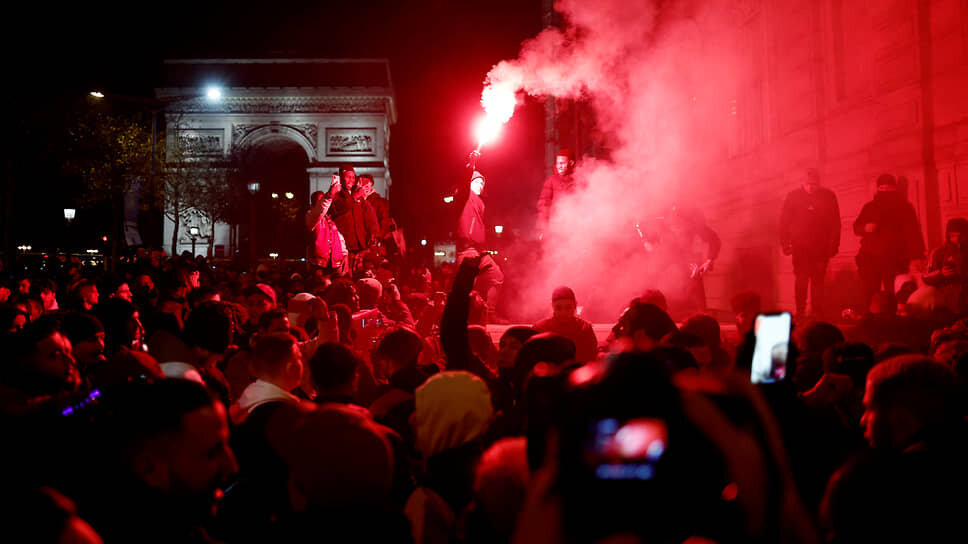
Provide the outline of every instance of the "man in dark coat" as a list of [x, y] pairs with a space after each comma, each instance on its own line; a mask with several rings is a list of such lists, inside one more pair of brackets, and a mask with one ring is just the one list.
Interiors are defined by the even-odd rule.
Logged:
[[784, 202], [780, 218], [780, 241], [784, 255], [792, 255], [795, 279], [795, 293], [796, 315], [805, 315], [808, 287], [811, 292], [811, 311], [818, 316], [823, 315], [825, 273], [829, 259], [837, 254], [840, 240], [841, 220], [838, 202], [834, 192], [820, 186], [819, 172], [812, 168], [806, 171], [802, 186], [788, 194]]
[[894, 303], [894, 276], [907, 271], [911, 260], [924, 256], [925, 247], [915, 209], [898, 190], [897, 181], [893, 175], [883, 174], [877, 179], [877, 191], [872, 201], [864, 205], [853, 225], [855, 234], [861, 237], [861, 246], [856, 259], [859, 274], [865, 290], [865, 301], [869, 303], [873, 295], [883, 287], [889, 299], [889, 303]]
[[554, 212], [555, 203], [564, 196], [574, 191], [575, 183], [573, 176], [575, 163], [573, 151], [563, 148], [556, 153], [554, 172], [545, 180], [537, 202], [537, 216], [536, 225], [539, 239], [543, 239], [544, 235], [548, 233], [550, 221]]
[[372, 246], [379, 230], [377, 219], [372, 207], [365, 199], [363, 193], [357, 185], [355, 171], [351, 165], [340, 165], [340, 172], [342, 189], [334, 195], [329, 212], [339, 231], [343, 235], [350, 257], [350, 266], [355, 269], [361, 253]]

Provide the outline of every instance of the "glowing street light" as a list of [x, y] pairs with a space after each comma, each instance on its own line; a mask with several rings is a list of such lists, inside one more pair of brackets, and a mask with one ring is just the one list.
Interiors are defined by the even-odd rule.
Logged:
[[66, 219], [69, 223], [70, 222], [75, 218], [76, 214], [76, 209], [72, 208], [64, 208], [63, 210], [65, 221]]
[[279, 195], [279, 194], [274, 192], [270, 195], [272, 199], [278, 199]]
[[249, 192], [253, 195], [259, 191], [260, 187], [260, 183], [257, 181], [252, 181], [247, 184], [247, 188]]
[[428, 242], [427, 243], [427, 239], [421, 239], [420, 242], [421, 246], [426, 246]]
[[504, 228], [502, 225], [495, 225], [494, 228], [496, 234], [500, 234], [503, 232]]
[[295, 194], [291, 192], [287, 192], [283, 194], [287, 199], [291, 200], [294, 198]]
[[455, 199], [456, 198], [452, 195], [447, 196], [443, 197], [443, 202], [448, 204], [453, 202]]
[[220, 100], [222, 96], [222, 92], [220, 87], [215, 86], [209, 86], [206, 90], [206, 96], [209, 100], [216, 101]]
[[189, 234], [191, 239], [192, 249], [192, 255], [194, 259], [196, 252], [196, 241], [200, 231], [197, 226], [191, 226], [189, 229]]
[[104, 98], [104, 93], [100, 91], [96, 90], [94, 90], [89, 93], [91, 97], [98, 98]]
[[270, 252], [269, 255], [269, 257], [273, 259], [277, 259], [279, 256], [279, 254], [275, 252]]

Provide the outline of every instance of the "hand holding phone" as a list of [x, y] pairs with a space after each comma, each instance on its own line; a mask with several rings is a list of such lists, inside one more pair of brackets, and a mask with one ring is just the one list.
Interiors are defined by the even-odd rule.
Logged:
[[341, 189], [341, 182], [339, 174], [333, 174], [333, 178], [330, 190], [331, 193], [339, 192]]

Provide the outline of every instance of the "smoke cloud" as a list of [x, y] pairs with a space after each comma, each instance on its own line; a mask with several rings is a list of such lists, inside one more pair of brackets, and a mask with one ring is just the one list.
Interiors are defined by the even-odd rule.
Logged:
[[564, 18], [564, 28], [549, 28], [522, 44], [518, 59], [501, 61], [487, 74], [486, 89], [585, 101], [594, 112], [597, 127], [611, 152], [607, 159], [580, 159], [575, 173], [577, 191], [566, 197], [556, 199], [539, 264], [523, 283], [529, 287], [511, 311], [531, 318], [548, 312], [551, 291], [560, 284], [573, 287], [590, 320], [613, 321], [630, 299], [656, 287], [674, 299], [685, 278], [669, 262], [645, 253], [638, 229], [648, 235], [650, 227], [675, 203], [701, 211], [722, 190], [713, 167], [734, 146], [736, 93], [751, 77], [727, 31], [735, 16], [731, 1], [690, 2], [607, 0], [559, 0], [554, 7]]

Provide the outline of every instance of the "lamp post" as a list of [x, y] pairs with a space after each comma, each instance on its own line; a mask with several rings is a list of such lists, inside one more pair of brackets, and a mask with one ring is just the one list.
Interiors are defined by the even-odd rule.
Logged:
[[63, 211], [64, 217], [67, 224], [66, 251], [68, 261], [70, 260], [71, 242], [70, 238], [72, 233], [70, 228], [73, 221], [76, 215], [76, 208], [64, 208]]
[[255, 247], [255, 196], [258, 192], [260, 188], [260, 183], [257, 181], [252, 181], [247, 184], [247, 188], [251, 195], [250, 202], [250, 213], [249, 236], [249, 259], [251, 264], [254, 264], [256, 256]]
[[194, 259], [196, 255], [196, 241], [199, 234], [199, 228], [196, 226], [190, 226], [189, 230], [192, 246], [192, 258]]

